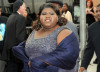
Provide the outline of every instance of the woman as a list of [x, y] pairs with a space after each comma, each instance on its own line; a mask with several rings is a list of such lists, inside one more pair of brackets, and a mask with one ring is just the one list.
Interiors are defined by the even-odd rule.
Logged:
[[[25, 44], [25, 42], [20, 43], [18, 46], [13, 47], [13, 51], [15, 56], [22, 60], [24, 63], [24, 67], [23, 72], [28, 72], [30, 69], [30, 72], [66, 72], [66, 71], [74, 68], [76, 61], [77, 58], [79, 54], [79, 47], [77, 39], [72, 31], [69, 30], [65, 27], [64, 26], [66, 23], [67, 22], [65, 18], [61, 18], [60, 15], [59, 9], [54, 6], [50, 4], [45, 4], [41, 6], [39, 10], [39, 18], [37, 24], [33, 26], [34, 31], [31, 33]], [[25, 45], [25, 53], [24, 50], [24, 43]], [[27, 65], [28, 62], [28, 67]], [[26, 55], [28, 56], [25, 56]]]
[[68, 9], [68, 4], [66, 3], [64, 3], [62, 9], [62, 13], [63, 11], [62, 17], [64, 17], [69, 21], [73, 22], [71, 13], [70, 12]]
[[92, 24], [92, 23], [96, 21], [95, 19], [96, 15], [95, 12], [96, 14], [96, 10], [97, 9], [93, 8], [93, 4], [92, 0], [86, 0], [86, 22], [88, 25], [88, 26]]

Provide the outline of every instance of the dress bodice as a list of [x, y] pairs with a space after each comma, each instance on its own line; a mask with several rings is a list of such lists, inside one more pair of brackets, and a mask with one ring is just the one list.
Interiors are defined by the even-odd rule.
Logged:
[[[47, 53], [51, 52], [57, 48], [57, 36], [59, 33], [61, 31], [68, 28], [64, 27], [66, 26], [62, 26], [58, 28], [48, 35], [42, 38], [38, 39], [34, 39], [34, 35], [35, 31], [32, 31], [31, 35], [30, 33], [30, 37], [28, 41], [25, 46], [25, 50], [26, 54], [30, 59], [33, 58], [43, 55]], [[66, 72], [66, 70], [60, 68], [58, 69], [57, 67], [53, 66], [49, 66], [42, 72]], [[51, 69], [52, 67], [52, 71]]]
[[[86, 23], [88, 23], [88, 26], [92, 24], [94, 21], [95, 23], [95, 19], [93, 15], [91, 14], [87, 14], [86, 17]], [[94, 13], [93, 7], [90, 11]]]
[[60, 31], [66, 28], [62, 26], [63, 27], [60, 27], [58, 28], [48, 35], [42, 38], [38, 39], [34, 39], [34, 35], [35, 31], [32, 31], [32, 32], [28, 41], [25, 46], [25, 50], [27, 55], [28, 55], [29, 58], [32, 58], [43, 55], [47, 53], [51, 52], [56, 49], [57, 45], [57, 41], [56, 43], [57, 39], [57, 36]]

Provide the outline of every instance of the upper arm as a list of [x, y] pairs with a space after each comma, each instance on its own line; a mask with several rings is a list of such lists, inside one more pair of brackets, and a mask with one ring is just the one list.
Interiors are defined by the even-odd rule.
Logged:
[[63, 30], [58, 34], [57, 39], [57, 46], [61, 41], [72, 33], [73, 32], [67, 29], [65, 29]]
[[96, 12], [96, 7], [93, 8], [94, 12], [95, 14]]
[[97, 20], [96, 13], [96, 7], [93, 8], [94, 12], [94, 16], [95, 20]]

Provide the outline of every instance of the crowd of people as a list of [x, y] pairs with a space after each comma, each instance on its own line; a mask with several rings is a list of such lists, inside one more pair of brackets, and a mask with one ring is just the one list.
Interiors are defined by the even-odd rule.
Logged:
[[[84, 70], [86, 70], [90, 62], [94, 52], [96, 53], [98, 61], [97, 72], [100, 72], [100, 59], [99, 48], [100, 44], [99, 35], [100, 35], [98, 31], [99, 31], [100, 11], [100, 4], [98, 4], [96, 8], [93, 7], [93, 3], [92, 0], [86, 0], [86, 21], [88, 24], [88, 38], [87, 45], [85, 49], [83, 59], [81, 63], [81, 68], [79, 65], [80, 60], [79, 53], [79, 38], [77, 26], [73, 23], [73, 19], [70, 10], [69, 12], [69, 7], [67, 3], [63, 3], [60, 1], [54, 0], [50, 0], [48, 1], [44, 4], [40, 6], [38, 14], [35, 14], [34, 12], [35, 17], [34, 20], [29, 16], [27, 11], [25, 2], [24, 2], [20, 0], [16, 0], [13, 5], [13, 12], [8, 18], [4, 16], [1, 16], [1, 8], [0, 11], [0, 72], [84, 72]], [[26, 28], [26, 26], [32, 26], [32, 31], [31, 33], [27, 35]]]

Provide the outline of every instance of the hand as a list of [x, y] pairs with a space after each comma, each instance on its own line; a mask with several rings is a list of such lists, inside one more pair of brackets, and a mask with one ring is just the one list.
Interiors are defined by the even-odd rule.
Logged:
[[31, 62], [29, 60], [28, 64], [29, 68], [31, 65], [30, 64]]
[[88, 14], [92, 14], [94, 12], [89, 11]]
[[79, 69], [79, 72], [83, 72], [85, 69], [86, 68], [82, 67]]

